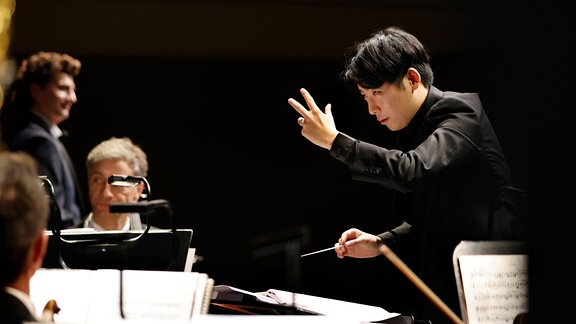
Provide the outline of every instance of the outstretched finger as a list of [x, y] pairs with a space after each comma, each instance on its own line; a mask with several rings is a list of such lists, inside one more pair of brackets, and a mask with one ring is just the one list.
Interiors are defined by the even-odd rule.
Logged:
[[305, 88], [301, 88], [300, 91], [306, 102], [310, 110], [319, 109], [315, 102], [313, 98], [310, 94]]
[[304, 106], [294, 99], [289, 97], [288, 102], [301, 116], [306, 117], [308, 113], [308, 111]]

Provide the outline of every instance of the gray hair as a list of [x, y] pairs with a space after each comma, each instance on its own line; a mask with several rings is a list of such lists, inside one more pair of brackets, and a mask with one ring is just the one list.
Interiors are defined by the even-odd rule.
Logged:
[[93, 165], [103, 160], [107, 160], [111, 159], [125, 161], [133, 170], [135, 176], [139, 176], [146, 177], [148, 170], [148, 162], [146, 153], [128, 137], [112, 137], [107, 140], [101, 142], [92, 149], [89, 153], [86, 160], [86, 167], [88, 171], [93, 167]]

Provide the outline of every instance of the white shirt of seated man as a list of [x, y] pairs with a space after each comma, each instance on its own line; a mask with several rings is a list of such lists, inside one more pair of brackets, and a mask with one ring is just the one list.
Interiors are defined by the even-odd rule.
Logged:
[[114, 186], [108, 183], [108, 178], [112, 175], [133, 175], [133, 171], [125, 161], [116, 159], [109, 159], [96, 162], [88, 172], [88, 177], [89, 197], [92, 210], [84, 222], [83, 227], [89, 227], [98, 230], [140, 230], [144, 228], [141, 222], [140, 215], [136, 213], [110, 213], [109, 209], [110, 203], [126, 203], [138, 201], [144, 189], [145, 184], [141, 181], [138, 185], [132, 186]]

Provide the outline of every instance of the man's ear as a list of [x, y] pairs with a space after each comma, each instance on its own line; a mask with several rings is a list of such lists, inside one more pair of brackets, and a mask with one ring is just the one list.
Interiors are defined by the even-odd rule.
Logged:
[[47, 250], [49, 237], [42, 232], [38, 237], [34, 243], [32, 249], [33, 249], [32, 254], [32, 262], [39, 265], [38, 266], [38, 267], [42, 266], [43, 260]]
[[417, 70], [413, 68], [409, 68], [406, 75], [408, 82], [410, 89], [411, 87], [412, 92], [417, 89], [420, 85], [421, 80], [421, 76]]
[[416, 69], [411, 67], [411, 68], [408, 69], [407, 76], [408, 80], [411, 85], [418, 85], [421, 81], [421, 77], [419, 73]]

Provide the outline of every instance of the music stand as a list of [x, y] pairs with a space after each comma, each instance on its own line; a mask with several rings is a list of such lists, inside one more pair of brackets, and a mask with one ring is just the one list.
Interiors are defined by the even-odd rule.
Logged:
[[[100, 231], [80, 232], [85, 229], [63, 230], [59, 236], [48, 232], [49, 238], [48, 248], [41, 267], [45, 268], [84, 269], [153, 270], [184, 271], [188, 252], [190, 246], [193, 233], [192, 229], [178, 229], [174, 232], [164, 229], [150, 229], [146, 235], [142, 236], [143, 231]], [[130, 241], [138, 237], [137, 241]]]
[[[453, 254], [453, 264], [459, 298], [461, 314], [465, 323], [471, 323], [511, 322], [515, 317], [528, 312], [528, 244], [523, 241], [462, 241], [455, 248]], [[472, 314], [480, 314], [471, 321]]]
[[[52, 245], [56, 252], [59, 267], [47, 262], [45, 267], [97, 269], [101, 268], [155, 270], [175, 270], [174, 266], [182, 255], [183, 251], [187, 254], [191, 238], [191, 231], [188, 240], [185, 236], [179, 239], [173, 218], [172, 205], [166, 200], [159, 199], [147, 201], [141, 201], [130, 203], [114, 203], [110, 205], [110, 211], [117, 213], [138, 213], [145, 217], [147, 226], [144, 231], [108, 231], [92, 233], [80, 233], [63, 235], [60, 226], [60, 211], [57, 206], [52, 212]], [[155, 231], [154, 237], [150, 237], [150, 225], [149, 216], [155, 213], [158, 208], [166, 209], [172, 225], [171, 231]], [[151, 258], [150, 252], [157, 251], [161, 245], [162, 232], [169, 236], [170, 246], [156, 254], [156, 258], [163, 259], [163, 256], [168, 256], [170, 261], [165, 266], [159, 269], [156, 262], [145, 262], [147, 256]], [[66, 258], [66, 254], [76, 255], [74, 258]], [[68, 262], [74, 262], [74, 266], [69, 265]]]

